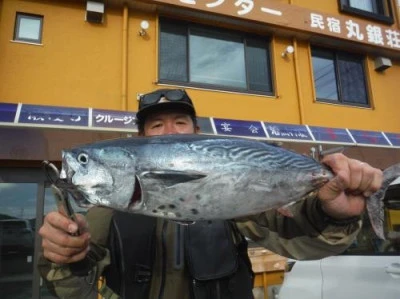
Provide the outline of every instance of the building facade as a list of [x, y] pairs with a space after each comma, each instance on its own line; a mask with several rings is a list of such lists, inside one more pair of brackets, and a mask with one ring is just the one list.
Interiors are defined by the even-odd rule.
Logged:
[[[344, 146], [347, 155], [367, 161], [377, 167], [384, 168], [400, 161], [400, 122], [398, 118], [398, 87], [400, 75], [400, 2], [393, 0], [263, 0], [232, 1], [222, 0], [162, 0], [158, 1], [120, 0], [90, 1], [0, 0], [0, 195], [0, 205], [4, 228], [7, 219], [29, 219], [17, 233], [25, 235], [37, 231], [44, 213], [54, 208], [48, 188], [48, 181], [41, 168], [41, 161], [48, 159], [59, 164], [61, 148], [107, 138], [134, 135], [137, 131], [134, 122], [139, 95], [160, 88], [185, 88], [195, 103], [204, 133], [231, 135], [270, 140], [297, 151], [310, 153], [310, 149]], [[35, 265], [41, 244], [31, 242], [30, 246], [18, 245], [2, 246], [2, 260], [0, 266], [0, 283], [12, 289], [12, 284], [6, 282], [12, 277], [29, 286], [29, 296], [47, 298], [45, 288], [41, 286]], [[14, 299], [21, 289], [10, 290]]]

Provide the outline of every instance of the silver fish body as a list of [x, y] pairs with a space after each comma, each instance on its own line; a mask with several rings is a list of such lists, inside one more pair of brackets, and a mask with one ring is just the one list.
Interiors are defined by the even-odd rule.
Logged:
[[61, 178], [66, 181], [72, 195], [81, 206], [100, 205], [131, 212], [181, 221], [191, 221], [217, 219], [229, 219], [259, 213], [269, 209], [281, 207], [300, 199], [324, 185], [333, 175], [331, 171], [311, 158], [266, 143], [247, 139], [198, 135], [168, 135], [166, 136], [130, 138], [99, 142], [63, 151]]

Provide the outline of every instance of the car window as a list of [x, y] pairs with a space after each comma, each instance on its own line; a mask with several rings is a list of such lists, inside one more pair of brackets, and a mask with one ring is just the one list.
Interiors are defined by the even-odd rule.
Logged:
[[376, 236], [369, 220], [368, 213], [365, 213], [363, 217], [363, 226], [361, 231], [353, 243], [343, 254], [348, 255], [400, 255], [400, 210], [391, 210], [387, 209], [385, 212], [386, 240], [382, 240]]

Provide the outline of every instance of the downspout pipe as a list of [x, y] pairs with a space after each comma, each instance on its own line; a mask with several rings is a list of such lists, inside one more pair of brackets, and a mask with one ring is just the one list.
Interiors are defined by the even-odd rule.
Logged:
[[128, 71], [128, 67], [127, 63], [128, 59], [128, 22], [129, 12], [128, 5], [125, 3], [123, 7], [122, 32], [122, 65], [121, 88], [121, 105], [122, 111], [126, 111], [127, 109], [127, 91]]
[[298, 59], [298, 46], [297, 41], [294, 37], [293, 42], [294, 51], [293, 56], [294, 66], [295, 76], [296, 88], [298, 101], [299, 115], [299, 124], [304, 124], [304, 112], [303, 101], [302, 90], [301, 86], [299, 70]]

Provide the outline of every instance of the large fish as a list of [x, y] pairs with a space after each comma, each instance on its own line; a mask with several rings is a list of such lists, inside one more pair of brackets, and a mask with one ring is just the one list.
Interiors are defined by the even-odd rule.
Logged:
[[[262, 212], [269, 209], [282, 207], [306, 197], [317, 190], [334, 176], [328, 168], [309, 157], [262, 142], [247, 139], [198, 135], [169, 135], [165, 136], [118, 139], [99, 142], [63, 151], [61, 177], [64, 182], [61, 187], [69, 191], [80, 206], [100, 205], [131, 212], [181, 221], [191, 221], [217, 219], [230, 219]], [[376, 212], [382, 208], [380, 203], [378, 208], [374, 209], [375, 221], [374, 226], [383, 237], [382, 216]]]

